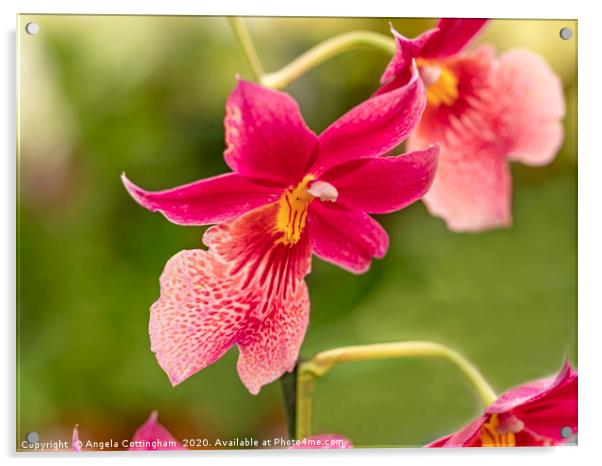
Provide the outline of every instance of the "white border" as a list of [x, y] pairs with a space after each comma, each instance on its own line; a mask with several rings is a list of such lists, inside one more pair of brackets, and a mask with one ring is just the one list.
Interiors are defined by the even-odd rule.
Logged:
[[14, 376], [15, 235], [15, 119], [14, 36], [16, 13], [195, 14], [213, 15], [378, 16], [538, 18], [577, 18], [579, 22], [579, 202], [579, 369], [581, 381], [580, 392], [579, 447], [548, 449], [518, 449], [511, 451], [460, 450], [448, 451], [399, 450], [313, 451], [281, 452], [269, 451], [195, 452], [185, 457], [172, 458], [161, 453], [134, 455], [103, 453], [92, 456], [87, 454], [64, 456], [49, 455], [44, 460], [59, 464], [70, 458], [79, 461], [84, 457], [100, 464], [109, 464], [115, 461], [154, 463], [161, 460], [179, 464], [186, 457], [198, 463], [244, 462], [250, 465], [258, 464], [305, 463], [308, 459], [327, 460], [339, 464], [363, 464], [367, 461], [396, 465], [409, 461], [413, 464], [485, 464], [492, 465], [523, 464], [530, 462], [589, 464], [591, 458], [600, 456], [596, 449], [600, 433], [602, 387], [600, 373], [602, 366], [597, 355], [601, 354], [602, 305], [598, 291], [600, 280], [597, 264], [602, 262], [601, 246], [602, 226], [600, 219], [601, 182], [597, 178], [602, 171], [602, 153], [597, 137], [602, 129], [599, 113], [602, 108], [601, 89], [602, 70], [599, 57], [600, 29], [595, 2], [582, 0], [534, 2], [519, 0], [499, 0], [495, 3], [466, 0], [434, 0], [414, 2], [407, 0], [371, 0], [362, 2], [313, 0], [291, 3], [286, 1], [242, 0], [199, 1], [171, 0], [138, 2], [129, 0], [79, 1], [70, 0], [36, 1], [21, 1], [5, 0], [0, 2], [2, 27], [2, 101], [5, 107], [0, 114], [4, 154], [1, 158], [2, 189], [0, 213], [4, 227], [1, 231], [2, 263], [0, 285], [4, 303], [4, 337], [1, 362], [4, 382], [0, 388], [4, 405], [0, 434], [3, 456], [8, 457], [8, 465], [17, 460], [23, 465], [37, 460], [41, 457], [13, 453], [14, 439]]

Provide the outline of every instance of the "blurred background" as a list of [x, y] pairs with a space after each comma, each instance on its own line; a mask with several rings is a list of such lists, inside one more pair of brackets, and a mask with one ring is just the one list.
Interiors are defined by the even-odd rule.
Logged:
[[[286, 421], [278, 382], [265, 387], [257, 397], [249, 394], [236, 376], [236, 350], [174, 389], [149, 350], [148, 312], [159, 292], [158, 278], [167, 260], [179, 250], [201, 247], [202, 229], [174, 225], [134, 204], [119, 180], [121, 171], [146, 189], [162, 189], [225, 172], [223, 122], [224, 104], [238, 74], [251, 76], [224, 17], [51, 16], [20, 15], [17, 33], [19, 78], [18, 335], [17, 435], [19, 444], [28, 431], [38, 432], [42, 440], [69, 440], [72, 427], [79, 423], [81, 440], [127, 440], [153, 409], [176, 438], [286, 437]], [[567, 102], [566, 141], [553, 164], [539, 169], [513, 165], [513, 228], [480, 234], [453, 234], [420, 203], [380, 219], [391, 236], [390, 253], [363, 276], [354, 276], [315, 258], [308, 281], [312, 305], [310, 326], [302, 350], [303, 357], [336, 346], [425, 338], [449, 345], [469, 357], [499, 391], [558, 371], [566, 354], [576, 364], [577, 266], [576, 21], [495, 20], [477, 42], [492, 42], [500, 52], [520, 46], [542, 54], [563, 80]], [[314, 433], [336, 432], [347, 436], [358, 446], [419, 446], [459, 427], [477, 414], [480, 404], [457, 370], [442, 361], [416, 359], [340, 365], [318, 382], [315, 394]], [[310, 127], [317, 132], [376, 90], [380, 74], [390, 57], [376, 49], [357, 49], [337, 57], [304, 76], [286, 90], [296, 98]], [[366, 29], [388, 34], [388, 21], [406, 36], [414, 36], [435, 24], [429, 19], [250, 18], [248, 24], [266, 70], [274, 71], [323, 39], [345, 31]], [[576, 33], [572, 40], [561, 41], [558, 30], [568, 25]], [[25, 34], [24, 26], [34, 20], [41, 30], [35, 35]]]

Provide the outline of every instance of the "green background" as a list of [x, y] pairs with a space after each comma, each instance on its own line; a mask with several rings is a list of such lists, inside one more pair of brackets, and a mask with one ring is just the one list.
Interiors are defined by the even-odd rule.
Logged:
[[[161, 422], [179, 439], [287, 436], [279, 384], [270, 384], [252, 397], [239, 381], [235, 368], [237, 350], [173, 389], [149, 349], [148, 308], [158, 296], [158, 278], [167, 260], [179, 250], [199, 247], [202, 229], [174, 225], [134, 204], [118, 178], [123, 171], [147, 189], [162, 189], [225, 172], [223, 122], [224, 104], [238, 74], [251, 76], [224, 17], [21, 16], [17, 33], [19, 45], [18, 355], [17, 422], [18, 444], [28, 431], [39, 432], [42, 440], [68, 439], [77, 422], [82, 440], [127, 440], [153, 409], [159, 410]], [[498, 391], [558, 371], [566, 354], [576, 363], [577, 288], [576, 269], [577, 190], [576, 105], [576, 38], [562, 42], [557, 33], [565, 25], [577, 30], [575, 21], [494, 21], [478, 42], [492, 42], [500, 52], [522, 46], [545, 56], [564, 82], [567, 107], [565, 144], [555, 161], [544, 169], [513, 165], [513, 227], [481, 234], [453, 234], [420, 203], [380, 219], [392, 238], [389, 254], [364, 275], [357, 277], [315, 258], [308, 281], [312, 305], [310, 326], [301, 352], [303, 356], [342, 345], [421, 339], [447, 344], [471, 358]], [[421, 445], [462, 425], [477, 414], [479, 406], [474, 394], [455, 369], [442, 361], [413, 359], [355, 363], [339, 366], [318, 382], [315, 394], [314, 432], [336, 432], [350, 437], [356, 446]], [[361, 49], [342, 54], [299, 79], [287, 89], [299, 102], [308, 125], [317, 132], [374, 91], [389, 57], [379, 50]], [[252, 18], [248, 23], [266, 69], [277, 69], [308, 48], [337, 33], [361, 28], [388, 34], [388, 20], [409, 37], [433, 26], [433, 20], [280, 18]], [[41, 25], [35, 37], [24, 33], [24, 25], [33, 19]]]

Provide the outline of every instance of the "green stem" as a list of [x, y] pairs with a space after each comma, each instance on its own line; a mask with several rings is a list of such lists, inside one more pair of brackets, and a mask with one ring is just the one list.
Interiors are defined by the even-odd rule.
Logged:
[[332, 369], [336, 364], [351, 361], [376, 360], [413, 357], [435, 357], [445, 359], [457, 367], [472, 385], [479, 396], [484, 406], [488, 406], [496, 400], [497, 396], [486, 380], [470, 362], [457, 352], [440, 344], [423, 341], [413, 341], [343, 347], [318, 353], [311, 359], [299, 364], [297, 374], [297, 401], [296, 438], [301, 439], [311, 435], [312, 412], [312, 394], [316, 380]]
[[261, 83], [265, 86], [277, 89], [282, 89], [308, 71], [335, 56], [341, 53], [357, 47], [366, 46], [374, 47], [390, 54], [395, 53], [395, 43], [393, 39], [387, 36], [377, 33], [369, 31], [352, 31], [335, 36], [313, 47], [276, 72], [267, 74], [262, 77]]
[[297, 371], [297, 365], [291, 373], [284, 373], [280, 378], [280, 382], [287, 421], [287, 428], [290, 440], [295, 438], [296, 420], [296, 393]]
[[255, 82], [261, 82], [264, 72], [253, 42], [243, 18], [235, 17], [228, 17], [228, 21], [245, 56], [247, 60], [254, 78]]

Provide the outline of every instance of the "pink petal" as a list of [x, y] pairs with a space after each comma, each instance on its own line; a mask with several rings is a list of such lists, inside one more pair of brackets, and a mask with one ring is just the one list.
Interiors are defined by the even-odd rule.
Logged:
[[432, 36], [438, 33], [437, 28], [426, 31], [414, 39], [408, 39], [402, 35], [391, 26], [391, 31], [394, 37], [396, 44], [396, 51], [380, 79], [380, 81], [383, 86], [377, 91], [376, 95], [386, 92], [388, 92], [406, 83], [410, 79], [413, 59], [419, 57], [424, 46], [430, 40]]
[[563, 368], [557, 376], [538, 380], [520, 386], [510, 390], [499, 397], [497, 401], [486, 410], [487, 413], [499, 413], [512, 411], [513, 414], [523, 422], [527, 428], [539, 435], [560, 442], [565, 440], [560, 434], [562, 427], [570, 427], [576, 434], [577, 430], [577, 421], [578, 375], [566, 360]]
[[410, 76], [411, 63], [414, 58], [444, 58], [454, 55], [463, 49], [475, 36], [480, 31], [487, 21], [480, 19], [440, 19], [436, 27], [425, 32], [413, 39], [408, 39], [392, 28], [391, 29], [396, 42], [396, 51], [392, 59], [387, 66], [381, 78], [381, 86], [376, 95], [391, 91], [407, 82]]
[[308, 324], [310, 303], [306, 285], [302, 280], [295, 288], [285, 295], [286, 300], [280, 295], [276, 294], [270, 301], [270, 310], [267, 316], [262, 320], [252, 317], [247, 321], [245, 329], [238, 338], [237, 342], [240, 352], [237, 367], [240, 378], [251, 394], [257, 394], [262, 386], [280, 378], [286, 372], [290, 372], [294, 369]]
[[480, 437], [479, 439], [480, 429], [487, 420], [488, 416], [483, 415], [460, 429], [460, 430], [450, 435], [441, 438], [425, 446], [428, 448], [440, 448], [459, 447], [480, 446]]
[[319, 136], [319, 150], [317, 158], [310, 172], [319, 176], [329, 168], [354, 159], [380, 156], [402, 143], [419, 122], [426, 103], [426, 97], [424, 86], [419, 78], [415, 68], [412, 78], [406, 85], [387, 93], [372, 97], [354, 108], [337, 120]]
[[[495, 144], [499, 137], [493, 130], [498, 113], [496, 103], [497, 95], [491, 90], [495, 67], [495, 49], [486, 45], [468, 54], [461, 54], [442, 61], [443, 65], [449, 69], [458, 79], [458, 97], [452, 105], [427, 106], [419, 125], [408, 142], [415, 149], [422, 148], [426, 145], [436, 143], [457, 144], [466, 139], [474, 139]], [[420, 140], [420, 145], [411, 141], [418, 136]]]
[[211, 364], [220, 357], [235, 343], [240, 347], [239, 373], [243, 382], [254, 395], [263, 386], [294, 367], [307, 324], [309, 305], [306, 288], [303, 278], [309, 271], [311, 256], [308, 235], [304, 234], [298, 244], [288, 246], [277, 242], [279, 234], [274, 232], [278, 204], [271, 204], [254, 210], [231, 221], [222, 223], [207, 230], [203, 239], [211, 250], [182, 251], [169, 261], [161, 278], [161, 297], [151, 308], [150, 332], [152, 347], [160, 364], [174, 385]]
[[187, 225], [203, 225], [217, 223], [240, 215], [256, 207], [273, 201], [278, 198], [280, 194], [279, 190], [258, 185], [249, 181], [243, 177], [234, 173], [230, 173], [206, 179], [164, 191], [152, 192], [146, 191], [134, 184], [123, 174], [122, 180], [130, 195], [142, 206], [151, 211], [159, 211], [169, 220], [176, 224]]
[[[142, 450], [180, 450], [184, 449], [164, 426], [157, 422], [158, 413], [153, 411], [147, 421], [137, 429], [131, 441], [132, 445], [128, 449], [137, 451]], [[142, 442], [141, 446], [135, 445], [135, 442]], [[147, 445], [153, 443], [159, 444], [157, 446]]]
[[311, 263], [311, 251], [307, 232], [303, 234], [299, 242], [291, 247], [277, 243], [281, 236], [275, 229], [278, 204], [274, 203], [254, 210], [234, 220], [214, 226], [206, 231], [202, 240], [220, 260], [228, 264], [231, 274], [237, 275], [241, 289], [257, 296], [258, 301], [253, 308], [253, 314], [261, 320], [271, 311], [272, 303], [287, 302], [290, 298], [289, 293], [296, 294], [298, 286], [304, 286], [303, 279], [310, 271]]
[[289, 449], [346, 449], [353, 448], [351, 441], [347, 438], [341, 435], [335, 434], [321, 434], [317, 435], [311, 436], [300, 441], [301, 443], [289, 447]]
[[548, 440], [548, 443], [560, 444], [564, 443], [569, 439], [562, 436], [561, 433], [564, 428], [570, 428], [573, 434], [577, 434], [578, 430], [577, 396], [570, 397], [569, 394], [571, 390], [567, 387], [563, 392], [558, 394], [558, 399], [554, 400], [547, 400], [547, 406], [530, 406], [515, 410], [516, 414], [525, 420], [526, 430], [528, 430], [537, 436]]
[[315, 254], [324, 260], [335, 264], [353, 273], [358, 274], [364, 273], [369, 269], [372, 258], [382, 258], [386, 253], [389, 242], [387, 233], [379, 223], [363, 212], [347, 210], [336, 204], [327, 204], [314, 200], [310, 206], [309, 219], [312, 249]]
[[515, 434], [515, 441], [517, 447], [531, 446], [549, 446], [561, 444], [567, 440], [563, 439], [560, 441], [554, 441], [550, 438], [542, 436], [531, 430], [526, 428]]
[[[477, 139], [446, 145], [441, 143], [437, 173], [430, 189], [423, 199], [431, 214], [441, 217], [445, 220], [450, 230], [458, 232], [469, 231], [480, 231], [490, 228], [508, 226], [511, 222], [510, 204], [511, 200], [511, 178], [507, 161], [497, 153], [496, 148]], [[427, 141], [419, 139], [417, 135], [411, 142], [411, 146], [423, 146]]]
[[209, 228], [202, 239], [219, 260], [228, 265], [230, 274], [237, 278], [239, 299], [249, 304], [250, 310], [236, 339], [240, 352], [238, 363], [238, 372], [242, 381], [252, 394], [257, 394], [262, 386], [273, 381], [294, 368], [309, 319], [309, 299], [303, 277], [310, 271], [311, 253], [308, 234], [304, 233], [298, 243], [289, 246], [278, 242], [281, 234], [275, 231], [278, 203], [256, 209], [237, 219]]
[[572, 368], [568, 360], [565, 361], [561, 370], [557, 375], [533, 381], [509, 390], [503, 394], [490, 406], [485, 411], [490, 414], [507, 412], [525, 404], [534, 402], [550, 396], [551, 393], [568, 386], [575, 388], [577, 383], [577, 374]]
[[556, 155], [563, 141], [563, 127], [561, 121], [565, 113], [565, 104], [561, 80], [541, 57], [525, 50], [515, 50], [506, 53], [500, 57], [493, 86], [493, 93], [499, 114], [497, 125], [494, 130], [501, 138], [506, 138], [506, 153], [512, 159], [531, 165], [538, 166], [550, 163]]
[[81, 450], [81, 446], [82, 446], [80, 442], [78, 429], [78, 425], [75, 425], [72, 432], [72, 440], [71, 444], [72, 446], [72, 450], [76, 452], [80, 452]]
[[401, 209], [421, 198], [428, 190], [434, 178], [437, 164], [438, 146], [432, 146], [424, 150], [412, 152], [394, 157], [382, 157], [354, 160], [328, 170], [321, 178], [335, 186], [338, 192], [338, 202], [352, 209], [372, 213], [387, 213]]
[[297, 183], [304, 177], [317, 142], [316, 135], [305, 125], [297, 104], [294, 99], [285, 93], [269, 89], [240, 79], [226, 104], [225, 130], [227, 147], [224, 155], [226, 162], [235, 172], [253, 179], [266, 180], [282, 187]]
[[232, 346], [251, 306], [239, 297], [240, 284], [237, 278], [229, 275], [228, 267], [209, 252], [202, 250], [190, 250], [180, 252], [169, 260], [161, 277], [161, 297], [151, 307], [149, 330], [152, 350], [156, 355], [160, 365], [167, 374], [172, 384], [176, 385], [195, 373], [213, 363]]
[[490, 91], [494, 64], [494, 51], [489, 47], [481, 47], [472, 53], [460, 55], [445, 63], [458, 78], [459, 99], [451, 106], [427, 107], [421, 123], [408, 142], [408, 149], [424, 147], [435, 142], [439, 143], [440, 149], [437, 173], [431, 188], [423, 200], [432, 214], [444, 218], [452, 231], [480, 231], [491, 228], [509, 225], [511, 220], [510, 208], [511, 184], [509, 169], [504, 156], [504, 144], [494, 130], [497, 113], [494, 93]]
[[420, 56], [427, 58], [443, 58], [448, 57], [457, 53], [467, 46], [470, 41], [481, 31], [488, 21], [487, 19], [447, 18], [443, 18], [438, 21], [436, 28], [437, 32], [431, 36], [422, 49]]

